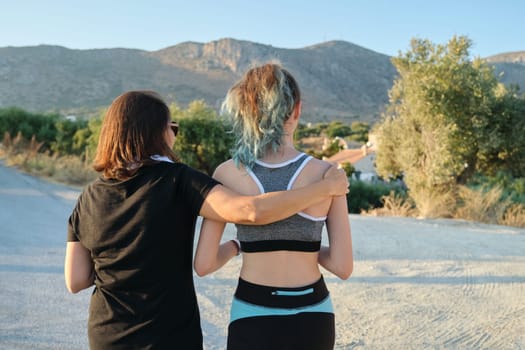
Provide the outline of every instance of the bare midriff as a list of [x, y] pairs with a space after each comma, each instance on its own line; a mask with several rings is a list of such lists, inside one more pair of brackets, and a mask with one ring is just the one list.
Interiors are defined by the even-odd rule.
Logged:
[[315, 282], [320, 278], [321, 274], [318, 265], [318, 252], [275, 251], [273, 252], [243, 253], [243, 263], [240, 274], [241, 278], [249, 282], [262, 285], [281, 287], [301, 287]]

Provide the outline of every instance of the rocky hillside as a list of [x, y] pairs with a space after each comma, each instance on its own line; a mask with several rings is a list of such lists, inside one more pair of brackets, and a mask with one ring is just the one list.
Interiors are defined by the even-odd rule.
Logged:
[[[160, 92], [168, 102], [176, 102], [183, 107], [192, 100], [203, 99], [212, 107], [218, 108], [227, 90], [250, 66], [270, 61], [278, 61], [294, 74], [302, 89], [304, 99], [303, 106], [303, 120], [318, 121], [338, 119], [351, 121], [356, 119], [373, 122], [378, 118], [388, 100], [387, 95], [396, 73], [390, 61], [390, 57], [344, 41], [333, 41], [299, 49], [287, 49], [232, 39], [222, 39], [206, 43], [186, 42], [154, 52], [122, 48], [89, 50], [73, 50], [58, 46], [10, 47], [0, 48], [0, 107], [17, 106], [32, 111], [69, 111], [82, 108], [94, 108], [107, 106], [112, 99], [124, 91], [134, 89], [150, 89]], [[516, 83], [525, 88], [525, 67], [522, 53], [492, 56], [489, 61], [495, 64], [498, 72], [505, 71], [501, 79], [507, 83]]]
[[517, 52], [503, 53], [502, 54], [491, 56], [486, 58], [487, 61], [495, 66], [495, 70], [498, 75], [500, 80], [507, 85], [513, 84], [519, 86], [521, 92], [525, 92], [525, 51], [521, 51]]
[[517, 52], [509, 52], [491, 56], [486, 58], [487, 61], [493, 63], [518, 63], [525, 64], [525, 51], [519, 51]]
[[154, 52], [126, 49], [75, 50], [55, 46], [15, 47], [0, 48], [0, 107], [18, 106], [31, 111], [64, 110], [85, 107], [107, 106], [113, 98], [128, 89], [151, 89], [159, 92], [170, 102], [174, 101], [183, 106], [194, 99], [204, 99], [209, 105], [218, 108], [229, 87], [251, 66], [269, 61], [278, 61], [293, 73], [301, 86], [304, 97], [303, 115], [306, 120], [324, 120], [352, 118], [356, 116], [363, 120], [374, 120], [387, 102], [387, 93], [392, 83], [395, 72], [388, 56], [342, 41], [324, 43], [300, 49], [285, 49], [244, 41], [224, 39], [203, 44], [191, 42], [183, 43]]

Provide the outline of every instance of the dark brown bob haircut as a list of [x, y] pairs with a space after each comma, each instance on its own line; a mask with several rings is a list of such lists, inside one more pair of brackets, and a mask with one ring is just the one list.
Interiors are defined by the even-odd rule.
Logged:
[[166, 156], [172, 160], [177, 162], [177, 157], [165, 140], [165, 132], [171, 119], [169, 108], [159, 95], [152, 91], [128, 91], [117, 97], [112, 103], [108, 109], [103, 120], [98, 144], [93, 166], [96, 171], [101, 172], [105, 178], [124, 180], [134, 175], [141, 166], [155, 163], [150, 157], [154, 155]]

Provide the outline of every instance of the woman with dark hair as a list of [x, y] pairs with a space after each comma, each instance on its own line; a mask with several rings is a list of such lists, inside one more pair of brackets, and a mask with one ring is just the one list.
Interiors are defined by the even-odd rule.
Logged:
[[[348, 183], [341, 171], [332, 171], [322, 180], [302, 190], [255, 196], [239, 195], [208, 176], [177, 161], [172, 149], [178, 126], [171, 121], [169, 108], [156, 93], [148, 91], [129, 91], [116, 98], [109, 108], [103, 120], [94, 166], [102, 175], [83, 190], [69, 219], [65, 266], [65, 283], [72, 294], [95, 284], [89, 307], [88, 333], [90, 349], [202, 349], [202, 335], [192, 272], [192, 256], [196, 218], [200, 215], [209, 219], [249, 224], [262, 224], [282, 219], [306, 207], [335, 195], [346, 194]], [[235, 250], [235, 243], [230, 243], [230, 250]]]
[[[229, 350], [246, 349], [287, 349], [316, 350], [333, 349], [335, 340], [335, 325], [333, 308], [329, 294], [320, 271], [319, 264], [340, 278], [347, 279], [353, 270], [352, 244], [346, 198], [343, 194], [309, 205], [296, 214], [277, 222], [261, 226], [236, 225], [243, 261], [237, 288], [232, 303], [227, 345]], [[302, 153], [294, 147], [293, 134], [299, 122], [301, 107], [301, 94], [297, 83], [289, 72], [276, 64], [267, 64], [251, 69], [229, 91], [223, 104], [223, 112], [232, 119], [236, 141], [232, 159], [218, 166], [214, 178], [237, 192], [247, 195], [266, 194], [306, 187], [320, 180], [330, 164]], [[229, 253], [228, 243], [220, 244], [225, 223], [206, 219], [202, 225], [194, 265], [197, 274], [202, 276], [217, 270], [234, 255]], [[329, 247], [321, 246], [322, 230], [326, 222]]]

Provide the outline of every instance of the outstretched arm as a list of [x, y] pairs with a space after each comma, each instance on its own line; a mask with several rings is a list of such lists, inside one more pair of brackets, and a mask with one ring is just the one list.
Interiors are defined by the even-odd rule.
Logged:
[[284, 219], [300, 211], [332, 196], [345, 195], [348, 191], [348, 179], [344, 170], [331, 167], [324, 179], [308, 186], [287, 191], [270, 192], [254, 196], [243, 196], [221, 185], [215, 186], [208, 194], [200, 210], [200, 215], [206, 218], [218, 221], [257, 225], [266, 224]]

